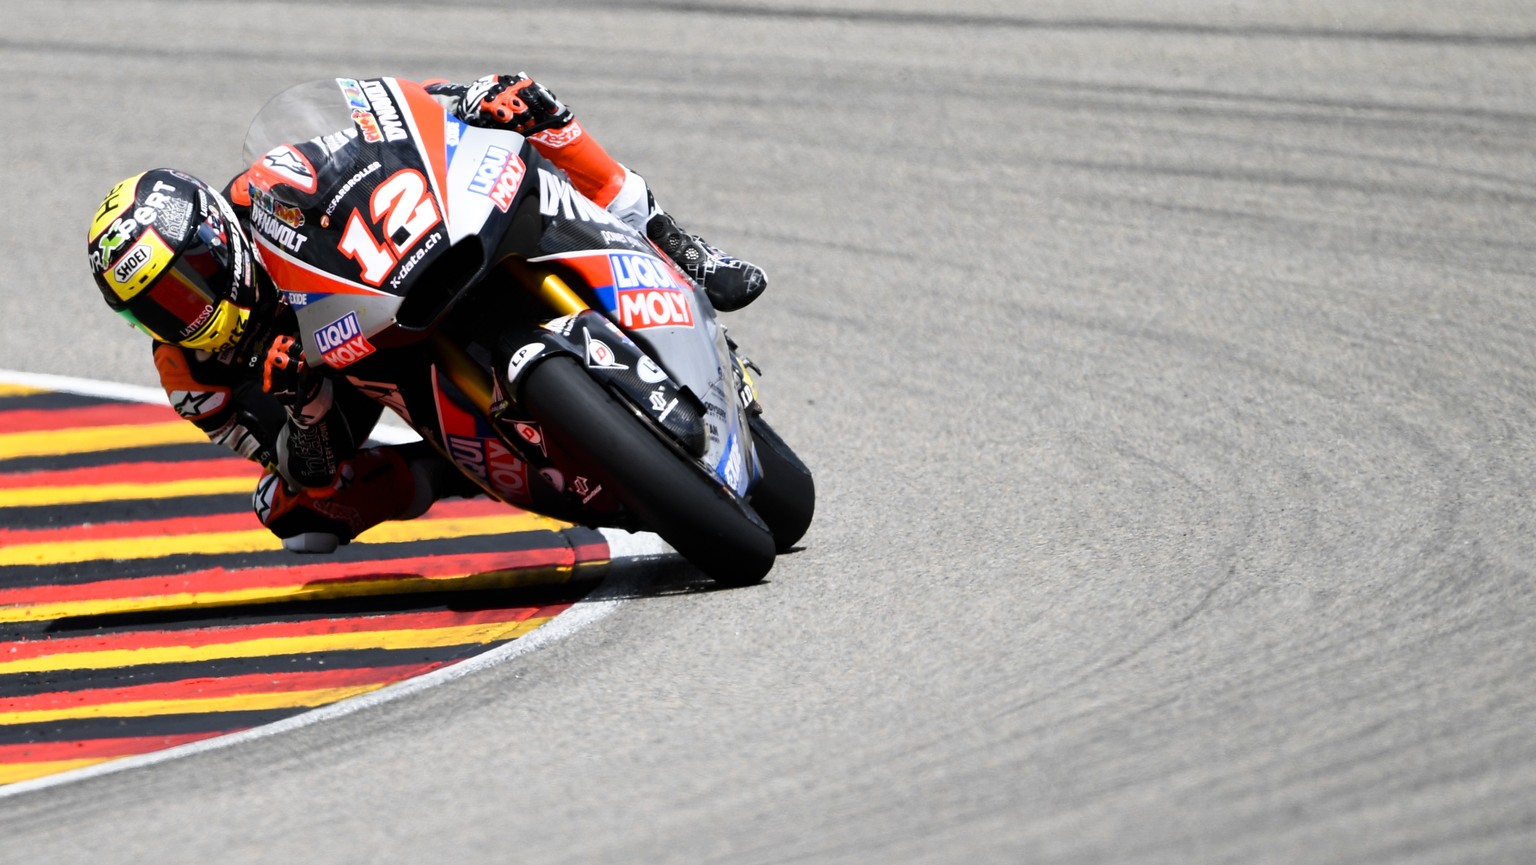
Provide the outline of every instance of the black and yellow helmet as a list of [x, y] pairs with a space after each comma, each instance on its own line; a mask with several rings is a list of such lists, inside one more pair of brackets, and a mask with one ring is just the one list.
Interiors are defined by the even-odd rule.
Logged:
[[195, 178], [170, 169], [153, 169], [121, 181], [106, 195], [92, 218], [87, 245], [93, 276], [108, 306], [155, 339], [189, 348], [218, 352], [234, 346], [244, 333], [257, 292], [251, 247], [230, 204], [217, 191]]

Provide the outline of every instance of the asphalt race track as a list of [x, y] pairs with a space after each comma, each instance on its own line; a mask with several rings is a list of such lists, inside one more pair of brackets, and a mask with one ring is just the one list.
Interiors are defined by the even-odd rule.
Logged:
[[1536, 7], [1513, 0], [1355, 2], [767, 0], [541, 4], [76, 2], [10, 4], [0, 54], [4, 74], [0, 368], [153, 384], [147, 346], [96, 299], [82, 248], [90, 211], [116, 180], [159, 164], [222, 181], [236, 171], [245, 124], [267, 97], [293, 82], [341, 73], [460, 78], [524, 67], [554, 88], [688, 227], [769, 269], [774, 285], [757, 305], [731, 316], [733, 334], [762, 366], [768, 416], [817, 472], [821, 499], [810, 535], [758, 588], [711, 592], [683, 566], [650, 568], [612, 614], [540, 649], [412, 696], [232, 747], [0, 799], [0, 862], [1039, 863], [1522, 863], [1536, 860], [1536, 647], [1533, 637], [1536, 339]]

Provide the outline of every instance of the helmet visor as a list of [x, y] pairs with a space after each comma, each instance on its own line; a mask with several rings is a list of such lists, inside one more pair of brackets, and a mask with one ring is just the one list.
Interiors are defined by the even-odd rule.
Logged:
[[243, 330], [243, 316], [234, 311], [239, 309], [231, 302], [235, 297], [229, 247], [207, 223], [197, 227], [196, 235], [150, 285], [127, 301], [121, 311], [131, 321], [161, 340], [193, 348], [226, 347], [221, 344], [230, 340], [231, 317], [239, 318], [241, 327], [232, 335], [238, 338], [238, 330]]

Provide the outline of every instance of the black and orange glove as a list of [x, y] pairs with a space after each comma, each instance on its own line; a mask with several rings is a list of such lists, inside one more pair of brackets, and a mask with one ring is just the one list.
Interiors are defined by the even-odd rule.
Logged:
[[301, 406], [312, 398], [320, 385], [319, 377], [311, 374], [303, 356], [302, 344], [292, 336], [278, 334], [269, 344], [262, 362], [262, 390], [287, 407]]
[[552, 92], [520, 72], [515, 75], [494, 75], [482, 77], [469, 85], [462, 96], [456, 114], [465, 121], [478, 126], [505, 129], [528, 135], [547, 129], [565, 126], [571, 121], [573, 114]]

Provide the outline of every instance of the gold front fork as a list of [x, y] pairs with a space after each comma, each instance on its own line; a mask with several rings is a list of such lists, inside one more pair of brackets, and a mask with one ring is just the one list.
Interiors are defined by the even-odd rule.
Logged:
[[494, 400], [494, 382], [488, 370], [474, 360], [463, 347], [440, 333], [434, 333], [430, 338], [434, 360], [439, 371], [445, 375], [461, 393], [468, 397], [479, 412], [488, 417]]
[[502, 265], [513, 274], [552, 310], [561, 315], [575, 315], [590, 308], [557, 274], [542, 268], [536, 269], [521, 259], [509, 258]]
[[[472, 358], [464, 348], [441, 334], [434, 332], [430, 340], [438, 367], [460, 391], [470, 399], [478, 410], [489, 417], [494, 398], [494, 380], [486, 369]], [[590, 308], [570, 286], [555, 273], [542, 269], [536, 269], [521, 259], [512, 258], [505, 261], [503, 266], [517, 277], [519, 281], [558, 315], [575, 315]]]

